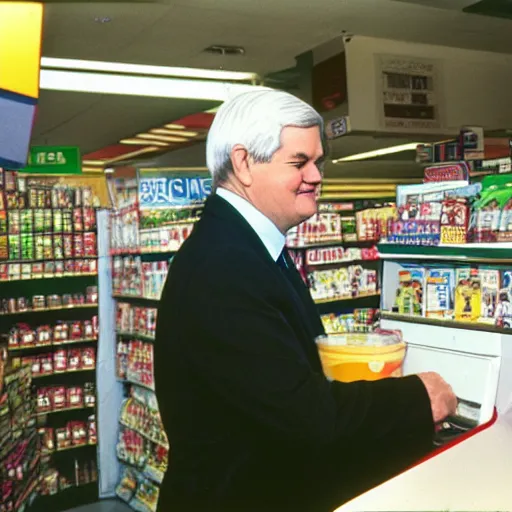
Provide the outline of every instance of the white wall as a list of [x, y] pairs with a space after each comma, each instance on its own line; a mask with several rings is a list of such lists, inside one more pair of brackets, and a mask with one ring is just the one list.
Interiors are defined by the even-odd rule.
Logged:
[[482, 126], [487, 129], [500, 129], [512, 127], [512, 56], [509, 55], [395, 41], [358, 36], [353, 36], [350, 42], [345, 43], [347, 62], [349, 113], [352, 130], [392, 132], [392, 129], [384, 128], [380, 119], [381, 103], [380, 79], [377, 62], [380, 56], [398, 56], [416, 59], [432, 59], [439, 70], [437, 88], [440, 93], [442, 116], [441, 128], [433, 130], [415, 130], [416, 133], [456, 133], [462, 125], [471, 125]]

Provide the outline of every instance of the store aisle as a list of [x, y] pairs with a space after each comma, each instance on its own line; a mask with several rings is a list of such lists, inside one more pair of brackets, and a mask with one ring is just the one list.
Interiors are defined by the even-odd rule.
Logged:
[[99, 502], [79, 507], [68, 511], [69, 512], [132, 512], [132, 509], [125, 504], [119, 500], [113, 499], [108, 500], [103, 500]]

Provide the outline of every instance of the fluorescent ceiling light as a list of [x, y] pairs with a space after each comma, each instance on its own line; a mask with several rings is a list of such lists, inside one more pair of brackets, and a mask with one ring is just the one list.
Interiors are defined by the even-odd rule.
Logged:
[[186, 127], [184, 125], [172, 124], [166, 124], [165, 127], [166, 128], [173, 130], [184, 130]]
[[82, 164], [90, 166], [102, 165], [104, 164], [104, 160], [83, 160]]
[[165, 147], [169, 146], [169, 144], [161, 142], [144, 140], [140, 139], [124, 139], [120, 141], [121, 144], [134, 145], [138, 145], [147, 146], [151, 145]]
[[378, 157], [397, 153], [407, 151], [411, 151], [416, 150], [417, 146], [423, 143], [415, 142], [401, 145], [393, 146], [376, 150], [352, 155], [346, 157], [340, 158], [333, 160], [333, 163], [347, 162], [354, 161], [369, 159]]
[[95, 73], [65, 71], [42, 69], [40, 75], [40, 88], [44, 90], [79, 92], [150, 97], [207, 100], [223, 102], [234, 96], [257, 88], [268, 89], [267, 87], [253, 86], [246, 84], [165, 78], [141, 77]]
[[189, 139], [182, 137], [165, 136], [161, 135], [155, 135], [147, 133], [141, 133], [143, 134], [138, 134], [136, 137], [140, 139], [145, 139], [151, 141], [155, 140], [158, 141], [173, 143], [174, 142], [178, 143], [181, 142], [187, 142], [190, 140]]
[[65, 70], [90, 71], [126, 74], [151, 76], [174, 77], [234, 81], [252, 81], [258, 78], [258, 74], [247, 72], [240, 72], [179, 67], [172, 67], [134, 64], [84, 60], [42, 57], [41, 60], [41, 67]]
[[198, 134], [198, 132], [174, 130], [171, 130], [163, 128], [156, 128], [158, 129], [154, 129], [150, 130], [150, 133], [158, 134], [163, 135], [175, 135], [183, 137], [196, 137]]

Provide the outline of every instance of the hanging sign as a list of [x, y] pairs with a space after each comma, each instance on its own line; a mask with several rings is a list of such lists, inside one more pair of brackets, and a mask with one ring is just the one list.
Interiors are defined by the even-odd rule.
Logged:
[[212, 186], [212, 181], [208, 173], [198, 173], [167, 171], [139, 171], [138, 176], [138, 189], [139, 209], [146, 209], [171, 208], [193, 206], [203, 204], [211, 192]]
[[42, 174], [82, 174], [80, 152], [77, 147], [57, 146], [38, 146], [30, 148], [27, 166], [19, 171], [23, 173]]
[[469, 166], [464, 162], [460, 162], [458, 163], [448, 164], [426, 167], [424, 171], [424, 183], [435, 182], [462, 181], [467, 181], [469, 174]]
[[331, 140], [345, 135], [350, 131], [349, 126], [349, 121], [348, 117], [340, 117], [327, 122], [325, 128], [327, 138]]

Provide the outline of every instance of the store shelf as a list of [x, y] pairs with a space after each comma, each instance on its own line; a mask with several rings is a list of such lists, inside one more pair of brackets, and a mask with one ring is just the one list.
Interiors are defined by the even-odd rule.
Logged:
[[352, 260], [342, 260], [329, 262], [313, 263], [306, 263], [307, 267], [323, 267], [333, 266], [356, 265], [371, 264], [375, 265], [380, 263], [380, 259], [354, 259]]
[[462, 322], [448, 319], [438, 319], [421, 317], [421, 316], [406, 315], [390, 312], [381, 311], [381, 319], [395, 320], [398, 321], [415, 324], [443, 327], [466, 330], [512, 335], [512, 329], [506, 329], [495, 326], [491, 324], [466, 322]]
[[426, 260], [459, 262], [464, 263], [470, 262], [479, 263], [512, 263], [512, 244], [475, 244], [432, 246], [418, 246], [383, 243], [378, 245], [378, 248], [381, 258], [385, 260], [401, 260], [422, 261]]
[[36, 417], [41, 417], [45, 416], [59, 413], [63, 413], [77, 411], [82, 411], [86, 410], [89, 411], [93, 411], [95, 410], [95, 406], [82, 406], [78, 407], [70, 407], [61, 409], [51, 410], [44, 412], [36, 412]]
[[133, 381], [126, 379], [120, 379], [118, 378], [117, 380], [122, 383], [126, 385], [132, 385], [137, 386], [150, 391], [154, 392], [155, 390], [154, 388], [139, 382]]
[[379, 242], [376, 240], [361, 241], [359, 240], [347, 241], [338, 239], [338, 240], [320, 242], [301, 245], [293, 246], [295, 245], [286, 245], [288, 250], [304, 250], [320, 248], [338, 246], [344, 247], [347, 246], [355, 247], [353, 246], [362, 246], [375, 245]]
[[154, 342], [156, 337], [147, 335], [137, 333], [133, 333], [118, 331], [116, 331], [117, 336], [121, 338], [130, 339], [137, 339], [143, 341]]
[[119, 423], [124, 427], [136, 433], [155, 444], [163, 447], [167, 449], [169, 449], [169, 445], [168, 444], [153, 438], [149, 435], [143, 431], [140, 430], [135, 427], [132, 426], [124, 420], [120, 419]]
[[68, 273], [70, 274], [62, 273], [64, 274], [44, 275], [44, 274], [40, 276], [36, 277], [23, 278], [12, 280], [9, 279], [5, 280], [0, 280], [0, 283], [4, 284], [7, 283], [14, 283], [34, 281], [71, 278], [92, 277], [96, 277], [99, 275], [96, 273]]
[[146, 302], [152, 302], [157, 303], [161, 300], [159, 298], [149, 297], [134, 295], [113, 294], [113, 298], [117, 300], [133, 301]]
[[39, 344], [28, 346], [17, 347], [13, 347], [9, 346], [8, 349], [10, 352], [25, 351], [40, 349], [48, 349], [53, 347], [57, 347], [73, 345], [89, 343], [93, 342], [97, 342], [99, 340], [96, 338], [91, 338], [89, 339], [71, 340], [60, 342], [54, 342], [47, 344]]
[[23, 311], [18, 311], [10, 313], [0, 313], [0, 317], [15, 316], [20, 315], [41, 313], [56, 312], [60, 312], [68, 310], [96, 309], [98, 308], [98, 303], [92, 304], [84, 304], [78, 305], [64, 306], [53, 308], [30, 309]]
[[75, 450], [90, 447], [94, 447], [98, 445], [95, 443], [84, 443], [84, 444], [72, 446], [64, 448], [56, 449], [53, 451], [44, 453], [44, 455], [50, 455], [54, 453], [58, 453], [65, 452], [72, 450]]
[[354, 301], [367, 298], [376, 297], [380, 297], [380, 292], [369, 294], [361, 294], [357, 296], [353, 297], [336, 297], [321, 299], [316, 299], [313, 301], [317, 304], [323, 304], [335, 302], [343, 302]]
[[58, 376], [76, 374], [89, 372], [93, 372], [97, 369], [95, 368], [91, 368], [89, 369], [67, 370], [68, 371], [59, 372], [55, 372], [42, 375], [33, 375], [32, 378], [34, 379], [38, 379], [51, 377]]

